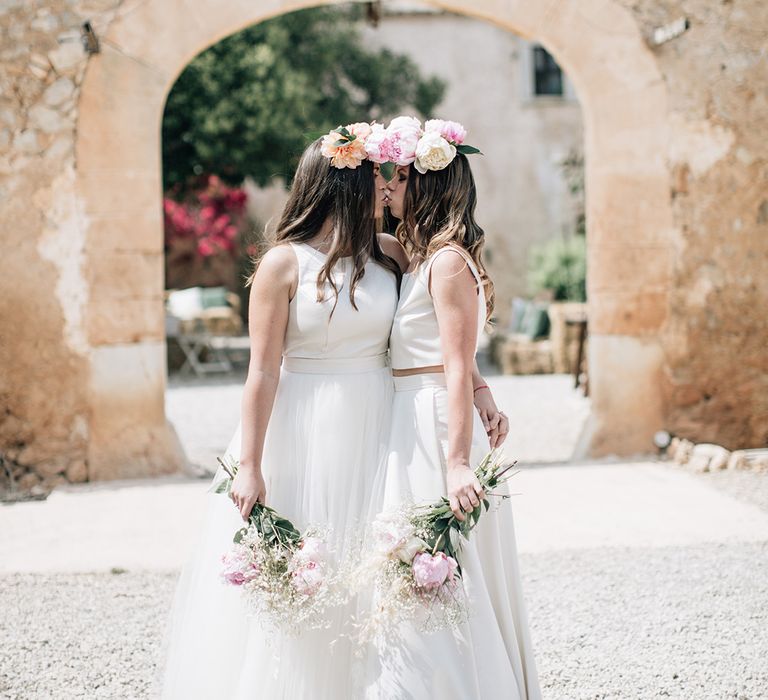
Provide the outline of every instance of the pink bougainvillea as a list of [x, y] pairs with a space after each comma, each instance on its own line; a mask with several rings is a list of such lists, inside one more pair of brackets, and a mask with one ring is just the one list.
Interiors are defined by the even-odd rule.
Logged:
[[170, 250], [180, 247], [204, 259], [219, 254], [228, 254], [234, 257], [238, 254], [237, 238], [243, 221], [247, 196], [244, 190], [227, 186], [216, 175], [210, 175], [205, 179], [203, 188], [196, 191], [182, 203], [166, 196], [164, 200], [165, 240], [166, 248]]

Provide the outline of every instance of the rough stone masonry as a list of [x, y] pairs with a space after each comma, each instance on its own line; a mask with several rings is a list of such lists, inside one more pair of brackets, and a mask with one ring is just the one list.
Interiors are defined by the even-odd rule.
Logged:
[[[124, 169], [111, 187], [109, 166], [89, 174], [88, 186], [102, 186], [98, 212], [85, 207], [78, 188], [85, 175], [79, 153], [95, 153], [114, 124], [84, 125], [82, 85], [89, 68], [129, 59], [137, 72], [154, 70], [156, 53], [190, 35], [205, 37], [181, 52], [189, 58], [217, 39], [215, 26], [235, 29], [256, 17], [255, 3], [240, 0], [230, 3], [157, 0], [0, 0], [0, 449], [1, 471], [24, 490], [92, 479], [150, 475], [177, 469], [181, 459], [162, 411], [162, 250], [160, 209], [147, 213], [141, 200], [125, 202], [126, 173], [145, 183], [152, 208], [159, 200], [159, 172]], [[590, 312], [597, 319], [594, 364], [613, 368], [611, 337], [650, 337], [654, 344], [652, 369], [643, 380], [655, 398], [651, 423], [697, 442], [714, 442], [733, 449], [768, 445], [768, 59], [765, 38], [768, 28], [768, 5], [761, 0], [636, 0], [574, 0], [506, 8], [490, 0], [440, 4], [518, 29], [534, 15], [525, 31], [560, 50], [568, 70], [585, 52], [604, 51], [607, 74], [635, 69], [620, 59], [623, 46], [684, 15], [691, 25], [684, 34], [660, 46], [642, 50], [654, 64], [666, 112], [657, 115], [666, 149], [650, 148], [639, 155], [663, 174], [626, 180], [619, 155], [587, 164], [594, 182], [611, 183], [609, 202], [588, 191], [588, 223], [596, 234], [590, 242]], [[647, 417], [644, 398], [633, 392], [619, 403], [594, 400], [596, 417], [614, 431], [601, 437], [603, 451], [635, 450], [647, 439], [632, 443], [632, 427]], [[647, 198], [672, 212], [672, 224], [661, 245], [628, 249], [620, 242], [624, 227], [643, 232], [642, 202]], [[669, 281], [627, 294], [602, 282], [664, 268], [668, 248], [673, 251]], [[137, 214], [120, 220], [126, 252], [102, 236], [111, 211], [136, 210]], [[128, 86], [139, 96], [156, 88], [139, 83], [90, 93], [87, 110], [101, 108]], [[576, 70], [575, 83], [587, 92], [586, 113], [596, 114], [601, 79]], [[80, 41], [80, 26], [88, 19], [103, 42], [103, 54], [87, 55]], [[607, 369], [595, 390], [620, 397], [632, 369], [624, 366], [611, 388]], [[625, 113], [626, 103], [614, 96], [599, 109], [603, 125]], [[131, 123], [159, 132], [158, 114], [137, 109]], [[309, 4], [271, 0], [258, 10], [263, 16]], [[646, 146], [627, 130], [616, 153]], [[125, 132], [126, 152], [154, 147]], [[124, 46], [142, 44], [153, 59], [124, 55]], [[157, 80], [166, 91], [180, 66], [173, 64]], [[598, 43], [582, 41], [573, 21], [590, 30]], [[634, 355], [617, 358], [631, 366]], [[121, 26], [120, 42], [110, 33]], [[656, 206], [645, 208], [651, 222]], [[107, 166], [113, 153], [101, 152]], [[592, 129], [593, 142], [603, 132]]]

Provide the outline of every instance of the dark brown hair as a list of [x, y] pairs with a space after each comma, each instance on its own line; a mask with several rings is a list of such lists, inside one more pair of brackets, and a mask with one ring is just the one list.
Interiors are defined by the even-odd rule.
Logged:
[[482, 252], [485, 242], [485, 233], [475, 219], [477, 196], [475, 183], [467, 157], [463, 154], [457, 154], [451, 163], [443, 169], [422, 174], [411, 166], [404, 199], [403, 218], [397, 229], [397, 235], [410, 254], [426, 259], [445, 245], [457, 245], [467, 252], [475, 264], [480, 275], [486, 297], [486, 320], [490, 319], [494, 306], [494, 287], [482, 259]]
[[[351, 255], [353, 266], [349, 294], [352, 305], [356, 309], [354, 294], [357, 285], [365, 273], [365, 264], [371, 259], [394, 273], [399, 283], [401, 272], [397, 262], [382, 252], [377, 235], [377, 223], [375, 219], [375, 180], [372, 163], [366, 159], [355, 169], [334, 167], [321, 152], [322, 139], [317, 139], [306, 148], [298, 164], [288, 199], [269, 247], [288, 242], [306, 243], [316, 236], [329, 217], [333, 223], [331, 247], [317, 280], [317, 301], [324, 300], [324, 283], [329, 282], [338, 301], [338, 289], [330, 273], [338, 260]], [[252, 283], [255, 272], [248, 278], [247, 285]]]

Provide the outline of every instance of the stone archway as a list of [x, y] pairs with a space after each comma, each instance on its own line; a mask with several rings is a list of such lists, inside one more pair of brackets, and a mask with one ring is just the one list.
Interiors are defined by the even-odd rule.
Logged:
[[[89, 470], [90, 479], [122, 477], [176, 469], [183, 458], [164, 414], [165, 358], [162, 301], [163, 252], [160, 127], [166, 96], [178, 74], [197, 53], [229, 34], [274, 15], [319, 4], [300, 0], [219, 3], [212, 0], [149, 0], [118, 14], [103, 38], [101, 54], [90, 59], [81, 90], [76, 148], [77, 192], [85, 228], [84, 265], [89, 292], [81, 308], [88, 354]], [[488, 21], [544, 44], [565, 68], [576, 85], [584, 111], [587, 170], [589, 245], [590, 364], [593, 416], [588, 450], [592, 454], [629, 454], [648, 450], [651, 434], [663, 424], [661, 377], [663, 359], [660, 332], [667, 315], [672, 259], [673, 228], [665, 154], [667, 145], [667, 100], [664, 82], [631, 14], [614, 0], [564, 0], [536, 3], [459, 0], [430, 4]]]

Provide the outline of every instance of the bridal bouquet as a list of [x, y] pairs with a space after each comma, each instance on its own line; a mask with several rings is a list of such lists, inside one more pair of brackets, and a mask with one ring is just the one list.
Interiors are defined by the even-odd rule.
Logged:
[[457, 520], [446, 496], [430, 504], [409, 504], [398, 510], [384, 512], [377, 517], [372, 526], [372, 547], [353, 574], [351, 587], [358, 589], [373, 583], [374, 599], [370, 616], [359, 625], [359, 638], [362, 643], [377, 638], [384, 638], [402, 622], [419, 620], [422, 631], [433, 631], [458, 624], [465, 619], [466, 609], [461, 578], [462, 573], [459, 555], [463, 542], [478, 523], [484, 508], [486, 513], [492, 506], [488, 497], [509, 498], [508, 494], [493, 491], [517, 472], [511, 472], [516, 462], [506, 465], [496, 451], [487, 454], [474, 472], [486, 494], [481, 506], [467, 513], [464, 521]]
[[[327, 534], [319, 530], [308, 530], [303, 534], [287, 519], [268, 506], [257, 502], [251, 511], [247, 525], [235, 532], [232, 548], [222, 556], [221, 579], [228, 584], [241, 587], [253, 615], [276, 628], [290, 634], [297, 634], [306, 630], [326, 627], [328, 623], [325, 613], [328, 608], [342, 603], [347, 596], [340, 585], [340, 572], [335, 569], [327, 543]], [[212, 487], [214, 492], [229, 495], [232, 482], [240, 465], [231, 457], [227, 463], [218, 459], [227, 476]]]

